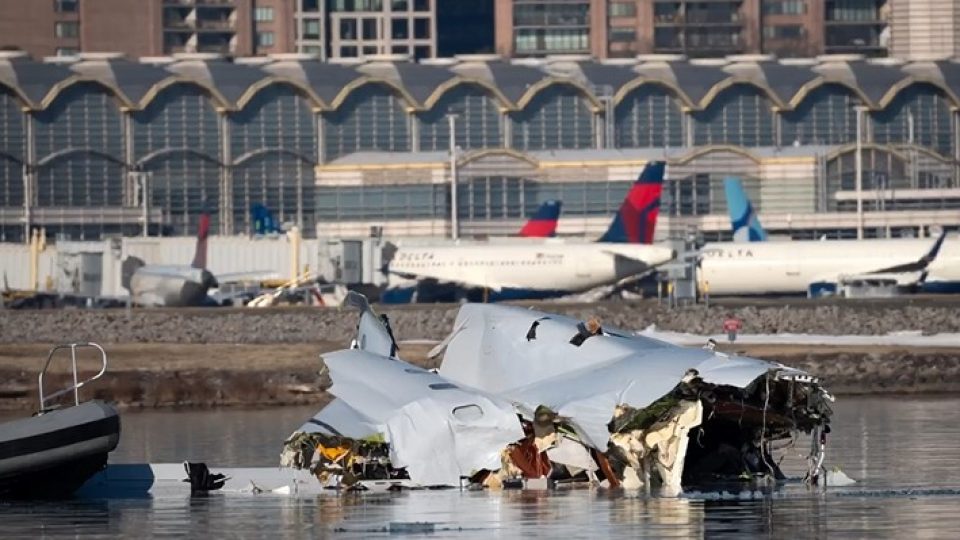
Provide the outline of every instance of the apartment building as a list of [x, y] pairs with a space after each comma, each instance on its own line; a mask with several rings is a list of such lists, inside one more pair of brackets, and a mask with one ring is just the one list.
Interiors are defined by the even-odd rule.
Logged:
[[70, 55], [80, 52], [117, 51], [132, 57], [154, 56], [194, 52], [241, 56], [294, 52], [312, 53], [322, 58], [359, 57], [388, 54], [407, 54], [417, 59], [437, 56], [436, 0], [0, 0], [0, 47], [23, 49], [35, 57]]
[[[514, 56], [540, 56], [548, 54], [587, 54], [600, 58], [630, 57], [639, 54], [681, 54], [691, 57], [708, 57], [747, 53], [770, 53], [788, 57], [814, 56], [825, 53], [857, 53], [869, 56], [882, 56], [889, 52], [891, 13], [890, 4], [914, 5], [925, 2], [957, 4], [952, 0], [771, 0], [496, 0], [496, 49], [499, 54]], [[904, 11], [916, 13], [912, 6]]]

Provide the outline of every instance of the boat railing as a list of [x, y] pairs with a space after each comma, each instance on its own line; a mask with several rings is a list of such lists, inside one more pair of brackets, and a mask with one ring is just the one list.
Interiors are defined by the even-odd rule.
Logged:
[[[73, 391], [75, 404], [79, 406], [79, 389], [89, 383], [99, 378], [105, 373], [107, 366], [107, 358], [105, 350], [99, 344], [90, 342], [57, 345], [51, 349], [43, 368], [40, 373], [38, 380], [40, 407], [41, 412], [47, 410], [46, 403], [50, 400]], [[56, 352], [65, 349], [69, 349], [72, 367], [73, 385], [50, 394], [46, 395], [44, 389], [44, 377]], [[92, 348], [99, 351], [102, 365], [100, 371], [93, 376], [82, 381], [79, 380], [77, 365], [77, 348]]]

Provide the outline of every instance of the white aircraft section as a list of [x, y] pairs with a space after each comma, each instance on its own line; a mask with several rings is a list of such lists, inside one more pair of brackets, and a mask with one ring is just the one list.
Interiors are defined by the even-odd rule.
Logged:
[[323, 355], [333, 383], [329, 393], [350, 404], [351, 409], [374, 422], [390, 444], [390, 462], [399, 467], [406, 467], [411, 480], [421, 485], [458, 485], [460, 478], [480, 469], [497, 469], [500, 465], [500, 450], [508, 444], [523, 437], [523, 431], [509, 402], [488, 397], [469, 389], [462, 389], [441, 376], [408, 363], [359, 350], [346, 350]]
[[784, 374], [801, 372], [778, 364], [744, 357], [726, 355], [698, 348], [682, 348], [657, 340], [609, 329], [588, 337], [578, 346], [570, 341], [583, 331], [582, 323], [574, 319], [516, 307], [486, 304], [466, 304], [459, 312], [452, 337], [446, 343], [446, 351], [439, 373], [449, 380], [497, 395], [518, 404], [520, 411], [530, 418], [537, 406], [544, 405], [571, 421], [581, 438], [598, 448], [605, 448], [610, 434], [607, 427], [613, 408], [620, 403], [642, 409], [664, 396], [694, 368], [704, 381], [712, 384], [744, 387], [771, 370]]
[[[932, 238], [917, 239], [824, 240], [818, 241], [776, 241], [741, 243], [709, 243], [702, 248], [699, 275], [700, 282], [709, 284], [709, 293], [719, 295], [742, 294], [790, 294], [807, 292], [809, 284], [823, 281], [836, 282], [844, 278], [879, 272], [885, 269], [917, 261], [929, 251], [936, 240]], [[945, 241], [938, 255], [927, 268], [926, 280], [960, 280], [960, 241], [953, 237]], [[921, 278], [921, 272], [904, 272], [897, 276], [883, 273], [883, 277], [894, 278], [901, 284], [909, 284]]]
[[429, 278], [468, 286], [499, 290], [511, 288], [519, 289], [580, 291], [615, 282], [621, 279], [647, 271], [672, 259], [675, 253], [667, 247], [635, 244], [593, 243], [545, 243], [535, 245], [471, 245], [425, 248], [399, 248], [389, 266], [390, 273], [420, 278]]

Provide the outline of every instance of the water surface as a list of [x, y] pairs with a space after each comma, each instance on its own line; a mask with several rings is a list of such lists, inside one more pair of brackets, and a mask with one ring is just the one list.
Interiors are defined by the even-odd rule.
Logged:
[[[504, 492], [416, 491], [396, 494], [295, 497], [272, 495], [213, 495], [204, 499], [162, 494], [152, 498], [51, 503], [0, 503], [0, 525], [4, 538], [25, 537], [206, 536], [298, 538], [308, 536], [370, 537], [423, 534], [423, 526], [406, 523], [430, 523], [432, 537], [553, 537], [576, 538], [619, 537], [775, 537], [866, 536], [886, 538], [960, 536], [960, 428], [955, 418], [960, 398], [842, 398], [838, 401], [829, 443], [828, 466], [839, 466], [859, 484], [820, 492], [793, 483], [771, 494], [692, 493], [680, 498], [659, 498], [591, 490]], [[188, 459], [223, 466], [275, 466], [283, 439], [314, 411], [310, 407], [248, 411], [236, 410], [125, 413], [121, 445], [111, 458], [116, 462], [176, 462]], [[782, 466], [789, 475], [802, 475], [806, 441], [786, 452]]]

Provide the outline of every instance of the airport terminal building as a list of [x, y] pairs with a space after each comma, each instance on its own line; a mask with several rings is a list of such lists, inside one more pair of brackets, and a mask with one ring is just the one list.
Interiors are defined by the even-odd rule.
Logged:
[[0, 240], [20, 242], [30, 228], [44, 227], [49, 235], [77, 240], [140, 233], [145, 212], [153, 233], [192, 235], [201, 211], [211, 211], [219, 235], [251, 234], [250, 206], [264, 203], [280, 221], [299, 224], [307, 237], [450, 236], [452, 187], [454, 178], [461, 236], [511, 234], [544, 199], [563, 200], [560, 235], [592, 236], [601, 233], [635, 177], [649, 159], [668, 160], [658, 238], [679, 237], [696, 230], [707, 239], [730, 238], [722, 182], [726, 175], [741, 175], [768, 231], [797, 238], [856, 235], [856, 169], [861, 165], [865, 236], [912, 234], [929, 225], [960, 226], [960, 63], [948, 60], [902, 62], [849, 55], [787, 60], [755, 55], [699, 60], [660, 55], [601, 61], [575, 56], [506, 60], [490, 55], [414, 61], [390, 56], [328, 63], [302, 54], [228, 60], [208, 53], [132, 59], [105, 53], [37, 61], [17, 52], [0, 52]]

